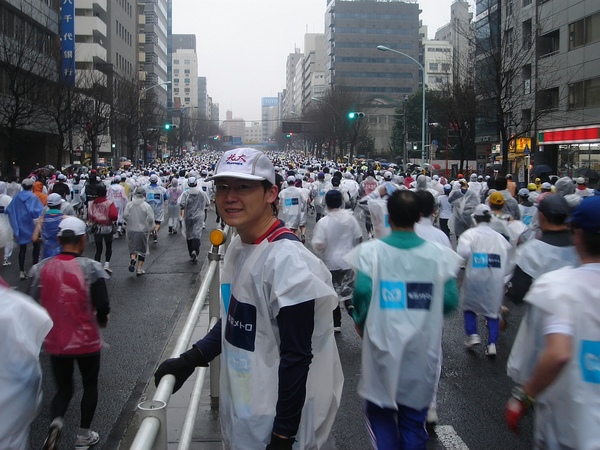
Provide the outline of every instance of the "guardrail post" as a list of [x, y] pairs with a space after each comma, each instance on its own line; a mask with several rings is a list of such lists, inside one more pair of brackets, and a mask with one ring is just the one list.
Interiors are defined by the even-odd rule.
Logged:
[[[220, 305], [221, 299], [220, 284], [220, 263], [216, 269], [211, 281], [209, 289], [209, 318], [220, 318]], [[211, 398], [219, 398], [220, 357], [218, 355], [210, 364], [210, 392]], [[222, 258], [219, 253], [219, 246], [213, 246], [211, 251], [208, 256], [208, 260], [215, 260], [220, 261]]]
[[[142, 425], [146, 424], [150, 425], [148, 429], [156, 429], [152, 419], [159, 422], [152, 448], [154, 450], [167, 450], [168, 446], [167, 427], [166, 402], [159, 400], [149, 400], [140, 403], [138, 406], [138, 416]], [[138, 435], [143, 435], [145, 434], [141, 426]], [[153, 434], [151, 430], [148, 434]], [[152, 420], [144, 420], [148, 418]]]

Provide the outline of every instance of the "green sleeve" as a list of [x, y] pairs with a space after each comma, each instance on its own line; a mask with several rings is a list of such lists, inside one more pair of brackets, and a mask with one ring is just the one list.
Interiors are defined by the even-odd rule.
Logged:
[[371, 300], [372, 292], [372, 279], [364, 273], [358, 271], [356, 276], [355, 287], [353, 293], [353, 299], [354, 311], [353, 318], [355, 322], [362, 331], [365, 323]]
[[458, 287], [456, 278], [451, 278], [445, 283], [444, 292], [444, 313], [445, 315], [458, 308], [458, 304], [459, 298]]

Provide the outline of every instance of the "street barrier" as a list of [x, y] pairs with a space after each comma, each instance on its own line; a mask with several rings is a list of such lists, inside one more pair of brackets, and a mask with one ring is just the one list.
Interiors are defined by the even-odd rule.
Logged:
[[[210, 233], [211, 250], [208, 254], [208, 267], [203, 280], [181, 333], [178, 338], [170, 358], [177, 357], [189, 348], [191, 338], [200, 313], [204, 306], [208, 294], [209, 299], [209, 331], [218, 320], [220, 312], [220, 264], [222, 260], [228, 238], [232, 230], [226, 225], [222, 230], [217, 228]], [[167, 450], [168, 446], [167, 433], [167, 406], [171, 396], [176, 378], [172, 375], [166, 375], [160, 381], [152, 400], [143, 402], [138, 405], [138, 415], [141, 419], [139, 427], [130, 450]], [[194, 385], [179, 441], [178, 449], [183, 450], [190, 449], [191, 439], [207, 367], [198, 368]], [[218, 398], [219, 384], [220, 356], [210, 363], [211, 397]]]

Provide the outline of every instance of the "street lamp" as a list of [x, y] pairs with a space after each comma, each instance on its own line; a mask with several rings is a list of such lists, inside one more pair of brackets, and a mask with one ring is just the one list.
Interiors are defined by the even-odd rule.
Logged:
[[419, 66], [422, 72], [422, 116], [421, 125], [422, 131], [421, 135], [422, 139], [421, 158], [421, 167], [424, 167], [425, 161], [425, 141], [426, 123], [425, 100], [425, 89], [426, 77], [425, 70], [422, 64], [418, 61], [412, 57], [400, 51], [381, 45], [376, 48], [381, 51], [388, 51], [399, 54], [409, 59], [415, 63]]

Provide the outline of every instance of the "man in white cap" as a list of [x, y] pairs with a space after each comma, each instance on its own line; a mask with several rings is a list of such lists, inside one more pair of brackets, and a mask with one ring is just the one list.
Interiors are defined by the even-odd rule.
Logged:
[[276, 218], [278, 193], [273, 165], [266, 155], [254, 149], [240, 148], [225, 152], [215, 167], [215, 197], [218, 210], [224, 222], [237, 230], [238, 235], [232, 241], [225, 255], [221, 284], [222, 300], [221, 318], [207, 335], [179, 357], [167, 360], [160, 365], [155, 375], [156, 385], [165, 374], [173, 374], [176, 380], [174, 389], [178, 390], [198, 366], [205, 366], [221, 353], [220, 414], [225, 448], [231, 450], [260, 449], [282, 450], [322, 448], [331, 429], [340, 400], [343, 378], [333, 331], [332, 311], [337, 305], [337, 296], [332, 286], [329, 272], [323, 263], [301, 244], [300, 240]]
[[76, 362], [81, 374], [83, 389], [81, 408], [80, 426], [75, 443], [76, 448], [87, 448], [100, 442], [98, 433], [90, 429], [97, 405], [98, 395], [98, 380], [102, 342], [100, 328], [106, 327], [110, 310], [108, 292], [105, 281], [108, 276], [99, 262], [81, 256], [86, 246], [86, 224], [80, 219], [68, 216], [59, 223], [58, 238], [63, 251], [55, 257], [45, 259], [31, 268], [32, 281], [29, 294], [47, 310], [55, 325], [45, 339], [45, 352], [50, 355], [50, 360], [56, 386], [56, 393], [51, 403], [52, 421], [44, 448], [55, 449], [64, 424], [64, 418], [73, 394], [73, 370]]
[[473, 217], [478, 226], [469, 229], [460, 235], [457, 246], [457, 252], [466, 262], [466, 272], [461, 288], [461, 307], [464, 313], [465, 330], [467, 337], [465, 348], [471, 349], [476, 345], [481, 344], [481, 339], [477, 330], [477, 315], [482, 315], [486, 318], [488, 330], [488, 339], [485, 352], [488, 357], [495, 357], [500, 323], [499, 316], [504, 296], [504, 279], [506, 268], [508, 264], [508, 253], [511, 249], [510, 243], [500, 234], [491, 228], [492, 213], [489, 206], [480, 203], [474, 208]]
[[576, 184], [576, 190], [575, 192], [578, 196], [583, 197], [593, 196], [595, 194], [594, 193], [593, 189], [587, 188], [586, 183], [586, 179], [583, 177], [578, 177], [574, 180]]

